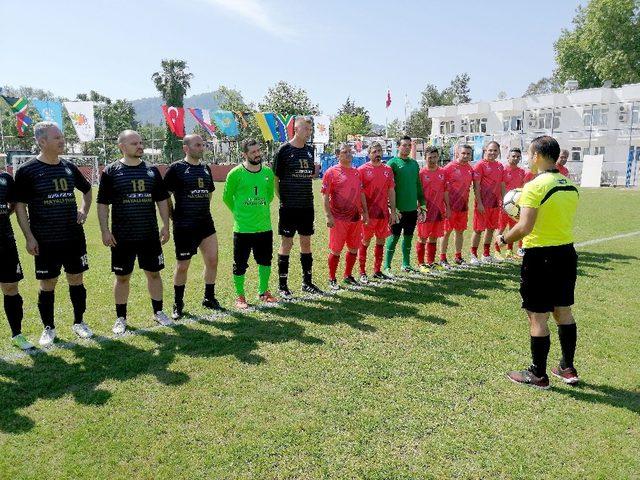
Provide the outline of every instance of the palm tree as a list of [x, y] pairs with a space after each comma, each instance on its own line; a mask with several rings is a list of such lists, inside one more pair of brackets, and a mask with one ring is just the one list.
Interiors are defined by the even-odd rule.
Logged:
[[[151, 77], [154, 82], [156, 88], [160, 93], [168, 106], [183, 107], [185, 94], [190, 87], [190, 80], [194, 77], [188, 70], [187, 62], [183, 60], [177, 60], [165, 59], [161, 61], [162, 71], [153, 73]], [[182, 156], [182, 142], [167, 127], [163, 152], [166, 159], [171, 161]]]

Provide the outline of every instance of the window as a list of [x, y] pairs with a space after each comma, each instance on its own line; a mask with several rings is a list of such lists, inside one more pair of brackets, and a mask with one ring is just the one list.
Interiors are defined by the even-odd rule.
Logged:
[[572, 147], [571, 152], [571, 161], [574, 162], [579, 162], [582, 160], [581, 155], [582, 149], [579, 147]]
[[479, 118], [475, 119], [471, 119], [469, 120], [470, 132], [468, 133], [486, 133], [487, 129], [487, 118]]
[[468, 118], [465, 118], [461, 119], [461, 133], [469, 133], [469, 120]]
[[634, 126], [637, 126], [640, 121], [640, 105], [633, 105], [631, 111], [631, 122], [632, 122]]
[[528, 127], [535, 130], [551, 130], [559, 128], [561, 112], [553, 110], [546, 110], [542, 111], [529, 112], [529, 118]]
[[594, 106], [586, 107], [583, 114], [583, 123], [585, 127], [606, 127], [608, 124], [608, 114], [609, 108], [606, 106], [592, 105]]
[[504, 116], [503, 119], [503, 131], [518, 131], [522, 130], [522, 116]]
[[444, 135], [446, 134], [450, 134], [455, 132], [455, 123], [452, 119], [451, 121], [444, 121], [440, 123], [440, 134]]

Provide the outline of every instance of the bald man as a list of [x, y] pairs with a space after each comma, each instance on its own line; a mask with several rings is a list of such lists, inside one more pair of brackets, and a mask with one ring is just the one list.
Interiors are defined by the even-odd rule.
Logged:
[[174, 273], [174, 301], [172, 319], [180, 319], [183, 315], [185, 286], [191, 258], [200, 250], [205, 264], [204, 271], [205, 291], [202, 305], [206, 308], [214, 310], [223, 310], [215, 296], [215, 282], [217, 273], [218, 253], [218, 243], [216, 231], [210, 210], [211, 194], [215, 189], [211, 171], [207, 165], [202, 164], [205, 143], [200, 135], [192, 134], [183, 138], [185, 158], [172, 164], [169, 168], [164, 179], [167, 190], [172, 193], [176, 205], [172, 205], [171, 197], [168, 201], [173, 222], [173, 232], [177, 264]]
[[[124, 157], [106, 167], [101, 176], [97, 198], [99, 219], [103, 244], [111, 248], [111, 268], [116, 277], [114, 291], [117, 318], [113, 328], [114, 335], [125, 334], [127, 323], [127, 303], [129, 294], [131, 273], [137, 256], [139, 266], [145, 273], [155, 321], [161, 325], [170, 325], [172, 322], [163, 311], [163, 287], [160, 272], [164, 267], [162, 247], [169, 239], [169, 208], [167, 200], [169, 196], [160, 173], [156, 167], [147, 165], [142, 159], [144, 153], [142, 140], [139, 134], [132, 130], [125, 130], [118, 136], [118, 146]], [[162, 220], [163, 226], [159, 231], [156, 213], [156, 206]], [[111, 228], [109, 228], [109, 215], [111, 205]]]

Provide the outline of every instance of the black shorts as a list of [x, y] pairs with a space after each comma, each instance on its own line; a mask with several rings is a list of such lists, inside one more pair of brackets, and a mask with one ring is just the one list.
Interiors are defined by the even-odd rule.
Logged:
[[402, 234], [409, 236], [413, 235], [416, 227], [417, 221], [417, 210], [413, 210], [415, 211], [400, 212], [400, 222], [391, 226], [392, 235], [396, 236], [400, 236]]
[[39, 255], [35, 256], [35, 269], [36, 279], [43, 280], [56, 278], [60, 275], [62, 266], [67, 274], [79, 274], [89, 269], [85, 237], [83, 236], [69, 241], [59, 242], [38, 242], [39, 250]]
[[303, 236], [309, 236], [314, 234], [314, 224], [315, 214], [313, 208], [296, 208], [280, 207], [279, 213], [278, 234], [282, 236], [291, 238], [297, 233]]
[[574, 304], [574, 293], [577, 275], [577, 254], [572, 243], [561, 246], [526, 248], [521, 267], [521, 282], [520, 291], [522, 299], [522, 308], [535, 313], [542, 313], [553, 312], [554, 307], [566, 307]]
[[202, 240], [216, 233], [216, 230], [213, 221], [208, 220], [197, 227], [189, 228], [174, 227], [173, 233], [176, 258], [178, 260], [188, 260], [197, 253], [198, 248]]
[[271, 266], [273, 251], [273, 231], [265, 231], [267, 232], [249, 233], [240, 233], [234, 232], [233, 243], [234, 248], [233, 253], [234, 258], [233, 275], [244, 275], [248, 267], [248, 260], [252, 250], [255, 261], [258, 265]]
[[132, 273], [137, 256], [139, 268], [146, 271], [153, 272], [158, 272], [164, 268], [164, 259], [160, 240], [157, 238], [152, 240], [134, 242], [121, 241], [111, 248], [111, 271], [117, 275], [128, 275]]
[[15, 283], [23, 279], [23, 273], [14, 239], [6, 239], [1, 241], [0, 242], [0, 283]]

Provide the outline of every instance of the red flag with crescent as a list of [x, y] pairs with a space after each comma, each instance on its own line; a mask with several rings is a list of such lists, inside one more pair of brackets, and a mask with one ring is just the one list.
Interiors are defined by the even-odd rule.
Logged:
[[180, 138], [184, 138], [185, 134], [184, 113], [184, 108], [180, 107], [171, 106], [163, 105], [162, 108], [165, 119], [170, 130], [173, 134]]

